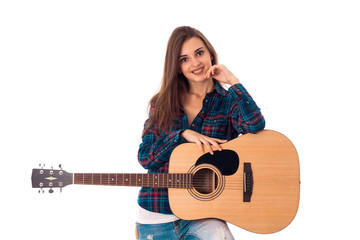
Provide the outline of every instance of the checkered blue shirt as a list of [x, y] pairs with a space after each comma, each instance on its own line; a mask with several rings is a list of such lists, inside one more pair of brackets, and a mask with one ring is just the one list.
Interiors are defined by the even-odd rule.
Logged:
[[[181, 108], [180, 124], [171, 128], [170, 134], [165, 134], [156, 126], [151, 126], [142, 137], [142, 142], [139, 147], [138, 156], [139, 163], [150, 173], [168, 173], [168, 164], [171, 153], [176, 146], [187, 141], [179, 135], [181, 132], [187, 129], [193, 130], [209, 137], [222, 139], [231, 140], [239, 136], [239, 134], [251, 133], [255, 133], [265, 128], [265, 121], [257, 105], [242, 84], [236, 84], [227, 91], [217, 82], [211, 92], [204, 97], [202, 109], [190, 125], [185, 111]], [[142, 187], [139, 194], [138, 201], [140, 206], [150, 211], [168, 214], [172, 213], [169, 205], [168, 196], [168, 192], [166, 188], [160, 188]], [[153, 107], [151, 107], [149, 114], [153, 113]]]

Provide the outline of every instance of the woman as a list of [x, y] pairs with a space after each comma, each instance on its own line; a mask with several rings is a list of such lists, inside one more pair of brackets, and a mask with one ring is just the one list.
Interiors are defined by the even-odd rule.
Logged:
[[[240, 134], [255, 133], [263, 129], [265, 125], [265, 121], [258, 107], [235, 75], [230, 72], [224, 65], [218, 65], [217, 54], [212, 46], [202, 33], [192, 27], [179, 27], [174, 30], [169, 40], [166, 53], [163, 78], [160, 90], [150, 101], [149, 116], [145, 124], [138, 156], [140, 164], [151, 173], [167, 173], [169, 160], [172, 150], [180, 144], [187, 142], [196, 143], [202, 153], [209, 152], [213, 154], [212, 146], [221, 151], [221, 144], [236, 137]], [[136, 231], [137, 239], [198, 239], [202, 240], [223, 239], [234, 239], [225, 222], [217, 219], [206, 219], [191, 221], [182, 220], [173, 215], [169, 206], [167, 189], [143, 187], [140, 191], [138, 201], [140, 208], [137, 217]], [[223, 89], [224, 84], [231, 85], [228, 91]]]

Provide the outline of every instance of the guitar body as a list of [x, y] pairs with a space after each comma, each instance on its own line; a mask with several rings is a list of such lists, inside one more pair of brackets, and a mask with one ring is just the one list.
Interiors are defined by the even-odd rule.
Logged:
[[[257, 233], [273, 233], [281, 230], [291, 223], [297, 212], [299, 202], [300, 186], [300, 179], [298, 155], [294, 146], [288, 138], [277, 132], [269, 130], [265, 130], [255, 134], [246, 134], [222, 145], [223, 152], [215, 151], [214, 155], [200, 153], [196, 144], [190, 143], [183, 144], [174, 149], [170, 159], [169, 168], [169, 173], [191, 173], [194, 177], [193, 187], [188, 189], [184, 188], [169, 188], [169, 199], [171, 208], [174, 214], [182, 219], [191, 220], [205, 218], [216, 218], [221, 219], [249, 231]], [[204, 186], [204, 182], [211, 182]]]

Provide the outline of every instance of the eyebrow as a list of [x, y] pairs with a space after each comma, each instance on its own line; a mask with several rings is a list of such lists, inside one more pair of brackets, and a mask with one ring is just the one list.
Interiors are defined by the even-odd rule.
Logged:
[[[205, 47], [201, 47], [199, 48], [194, 51], [195, 53], [202, 49], [203, 48]], [[188, 56], [185, 54], [184, 55], [180, 55], [179, 58]]]

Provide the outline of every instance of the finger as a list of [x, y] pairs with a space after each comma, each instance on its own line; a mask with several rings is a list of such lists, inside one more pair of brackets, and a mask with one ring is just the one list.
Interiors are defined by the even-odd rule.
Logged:
[[201, 153], [204, 153], [204, 150], [203, 145], [200, 140], [198, 140], [194, 142], [197, 144], [197, 145]]
[[217, 150], [221, 151], [222, 149], [220, 145], [219, 145], [217, 141], [214, 140], [216, 139], [211, 139], [210, 142]]
[[211, 75], [211, 71], [214, 66], [213, 66], [209, 68], [205, 75], [205, 79], [208, 78], [210, 78]]
[[212, 70], [212, 76], [215, 76], [216, 74], [216, 68], [215, 66]]
[[211, 155], [215, 154], [214, 153], [212, 148], [210, 144], [206, 139], [203, 143], [206, 147]]
[[216, 142], [221, 144], [224, 143], [225, 143], [229, 140], [223, 139], [213, 138], [209, 138], [212, 139], [213, 141], [217, 141]]
[[219, 151], [222, 151], [222, 149], [220, 145], [216, 142], [213, 144]]

